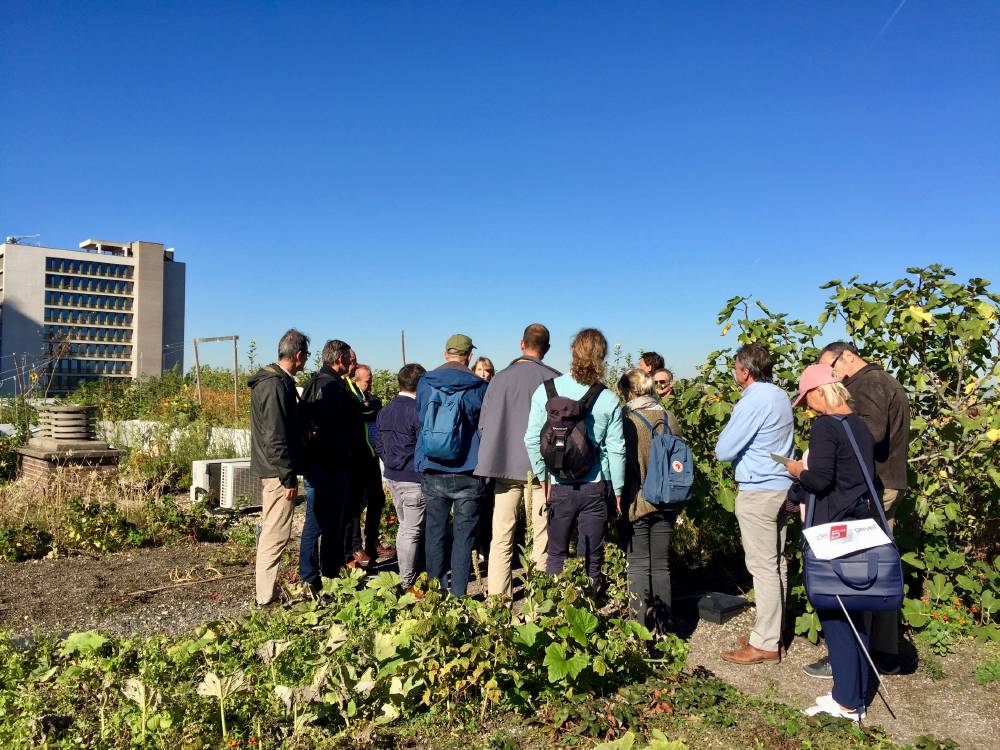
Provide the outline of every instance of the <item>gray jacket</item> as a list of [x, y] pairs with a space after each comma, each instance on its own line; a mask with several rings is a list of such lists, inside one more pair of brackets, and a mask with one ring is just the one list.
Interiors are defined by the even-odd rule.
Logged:
[[543, 381], [557, 377], [562, 374], [534, 357], [522, 356], [514, 360], [508, 367], [497, 373], [491, 381], [485, 395], [479, 421], [480, 443], [477, 468], [474, 472], [477, 476], [525, 481], [531, 467], [524, 441], [524, 435], [527, 428], [532, 395]]

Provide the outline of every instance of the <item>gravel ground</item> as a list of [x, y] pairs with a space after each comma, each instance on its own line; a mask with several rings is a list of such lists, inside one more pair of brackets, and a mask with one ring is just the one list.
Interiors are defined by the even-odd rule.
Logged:
[[[232, 545], [204, 544], [114, 554], [95, 559], [83, 557], [0, 564], [0, 629], [22, 638], [37, 630], [58, 633], [96, 628], [122, 635], [184, 632], [203, 622], [226, 617], [238, 617], [253, 607], [252, 551]], [[883, 724], [896, 740], [909, 743], [925, 733], [951, 738], [965, 748], [997, 748], [1000, 723], [1000, 686], [977, 686], [971, 678], [972, 669], [984, 658], [982, 649], [969, 645], [941, 660], [945, 678], [934, 681], [924, 668], [886, 679], [896, 719], [878, 698], [869, 711], [869, 722]], [[824, 649], [797, 637], [780, 664], [737, 666], [722, 661], [719, 652], [735, 645], [738, 638], [748, 633], [753, 619], [752, 608], [721, 626], [696, 620], [691, 603], [677, 607], [681, 633], [689, 634], [691, 667], [702, 665], [744, 692], [802, 707], [811, 706], [817, 696], [830, 690], [830, 683], [805, 676], [801, 667], [823, 655]], [[189, 577], [202, 578], [219, 575], [224, 578], [137, 595], [133, 593], [168, 585]], [[481, 594], [483, 584], [473, 576], [469, 594]], [[393, 569], [392, 561], [386, 561], [381, 569]], [[282, 575], [291, 576], [294, 571], [288, 567]]]
[[[932, 680], [927, 671], [912, 664], [903, 671], [908, 673], [884, 678], [895, 719], [879, 697], [869, 708], [867, 724], [881, 724], [899, 742], [911, 743], [921, 735], [932, 734], [958, 742], [962, 748], [1000, 748], [1000, 686], [979, 686], [971, 678], [972, 670], [985, 658], [982, 648], [968, 644], [941, 660], [944, 679]], [[722, 625], [699, 622], [690, 637], [690, 666], [702, 665], [730, 684], [749, 694], [773, 699], [802, 708], [812, 705], [816, 697], [829, 691], [832, 682], [808, 677], [801, 669], [804, 665], [815, 661], [826, 653], [822, 645], [815, 646], [803, 638], [795, 638], [780, 663], [743, 666], [727, 663], [720, 658], [720, 651], [735, 647], [739, 638], [748, 635], [754, 619], [752, 608]], [[690, 627], [696, 623], [688, 621], [681, 624]]]

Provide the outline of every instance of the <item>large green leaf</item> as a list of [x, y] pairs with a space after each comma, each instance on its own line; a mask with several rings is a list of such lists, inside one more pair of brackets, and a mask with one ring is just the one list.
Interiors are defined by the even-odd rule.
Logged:
[[582, 646], [587, 646], [588, 635], [594, 631], [598, 623], [598, 618], [589, 611], [571, 606], [567, 606], [565, 610], [565, 616], [570, 626], [570, 635]]
[[543, 632], [542, 628], [533, 622], [528, 622], [515, 628], [515, 634], [513, 638], [514, 642], [529, 647], [533, 647], [539, 634]]
[[546, 649], [543, 663], [548, 669], [548, 678], [551, 683], [558, 683], [568, 678], [575, 679], [589, 663], [589, 659], [584, 654], [577, 654], [567, 658], [566, 651], [562, 644], [552, 643]]
[[61, 655], [65, 656], [69, 656], [73, 654], [87, 654], [98, 650], [108, 642], [108, 638], [97, 631], [91, 630], [92, 631], [75, 632], [68, 635], [64, 640], [60, 648]]

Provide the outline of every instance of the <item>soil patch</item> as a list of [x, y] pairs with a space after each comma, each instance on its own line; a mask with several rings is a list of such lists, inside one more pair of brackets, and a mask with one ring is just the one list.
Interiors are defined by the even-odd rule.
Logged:
[[[189, 546], [140, 550], [107, 555], [96, 559], [81, 557], [0, 564], [0, 629], [11, 631], [16, 636], [27, 636], [36, 630], [49, 633], [99, 629], [124, 636], [155, 633], [176, 634], [190, 629], [203, 622], [242, 614], [252, 605], [253, 589], [252, 563], [234, 558], [232, 548], [219, 544], [198, 544]], [[218, 575], [222, 578], [135, 596], [132, 592], [171, 585], [187, 578], [209, 578]]]
[[[896, 716], [892, 716], [880, 698], [876, 697], [868, 712], [867, 724], [882, 724], [897, 742], [912, 743], [920, 735], [932, 734], [958, 742], [962, 748], [997, 748], [1000, 717], [1000, 686], [979, 686], [971, 678], [972, 671], [985, 657], [986, 651], [977, 644], [968, 643], [941, 660], [944, 677], [934, 681], [925, 669], [912, 665], [900, 675], [883, 678], [889, 693], [889, 702]], [[804, 708], [814, 704], [816, 697], [829, 691], [832, 682], [810, 677], [803, 672], [802, 667], [826, 655], [825, 647], [801, 638], [795, 638], [779, 664], [740, 666], [723, 661], [719, 655], [722, 650], [736, 647], [738, 638], [749, 634], [755, 616], [752, 608], [722, 625], [689, 619], [680, 621], [681, 627], [693, 628], [690, 638], [690, 667], [703, 666], [725, 681], [746, 693]]]

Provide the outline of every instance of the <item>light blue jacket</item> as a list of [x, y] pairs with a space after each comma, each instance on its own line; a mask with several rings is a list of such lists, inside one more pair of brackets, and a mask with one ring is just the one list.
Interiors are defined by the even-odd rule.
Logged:
[[719, 461], [733, 463], [736, 480], [741, 491], [766, 490], [786, 490], [792, 481], [783, 465], [770, 458], [771, 453], [792, 457], [794, 422], [789, 395], [772, 383], [758, 382], [745, 388], [717, 442], [716, 455]]
[[[587, 476], [580, 479], [580, 484], [605, 480], [610, 481], [615, 496], [620, 496], [624, 485], [625, 465], [625, 445], [620, 401], [612, 392], [606, 389], [600, 393], [584, 422], [591, 442], [600, 449], [600, 459]], [[547, 401], [544, 383], [533, 392], [526, 433], [524, 439], [534, 476], [544, 478], [548, 475], [540, 450], [540, 434], [547, 417], [545, 406]], [[579, 383], [567, 374], [554, 379], [557, 394], [568, 398], [581, 399], [590, 387]], [[560, 483], [556, 477], [550, 477], [553, 482]]]

